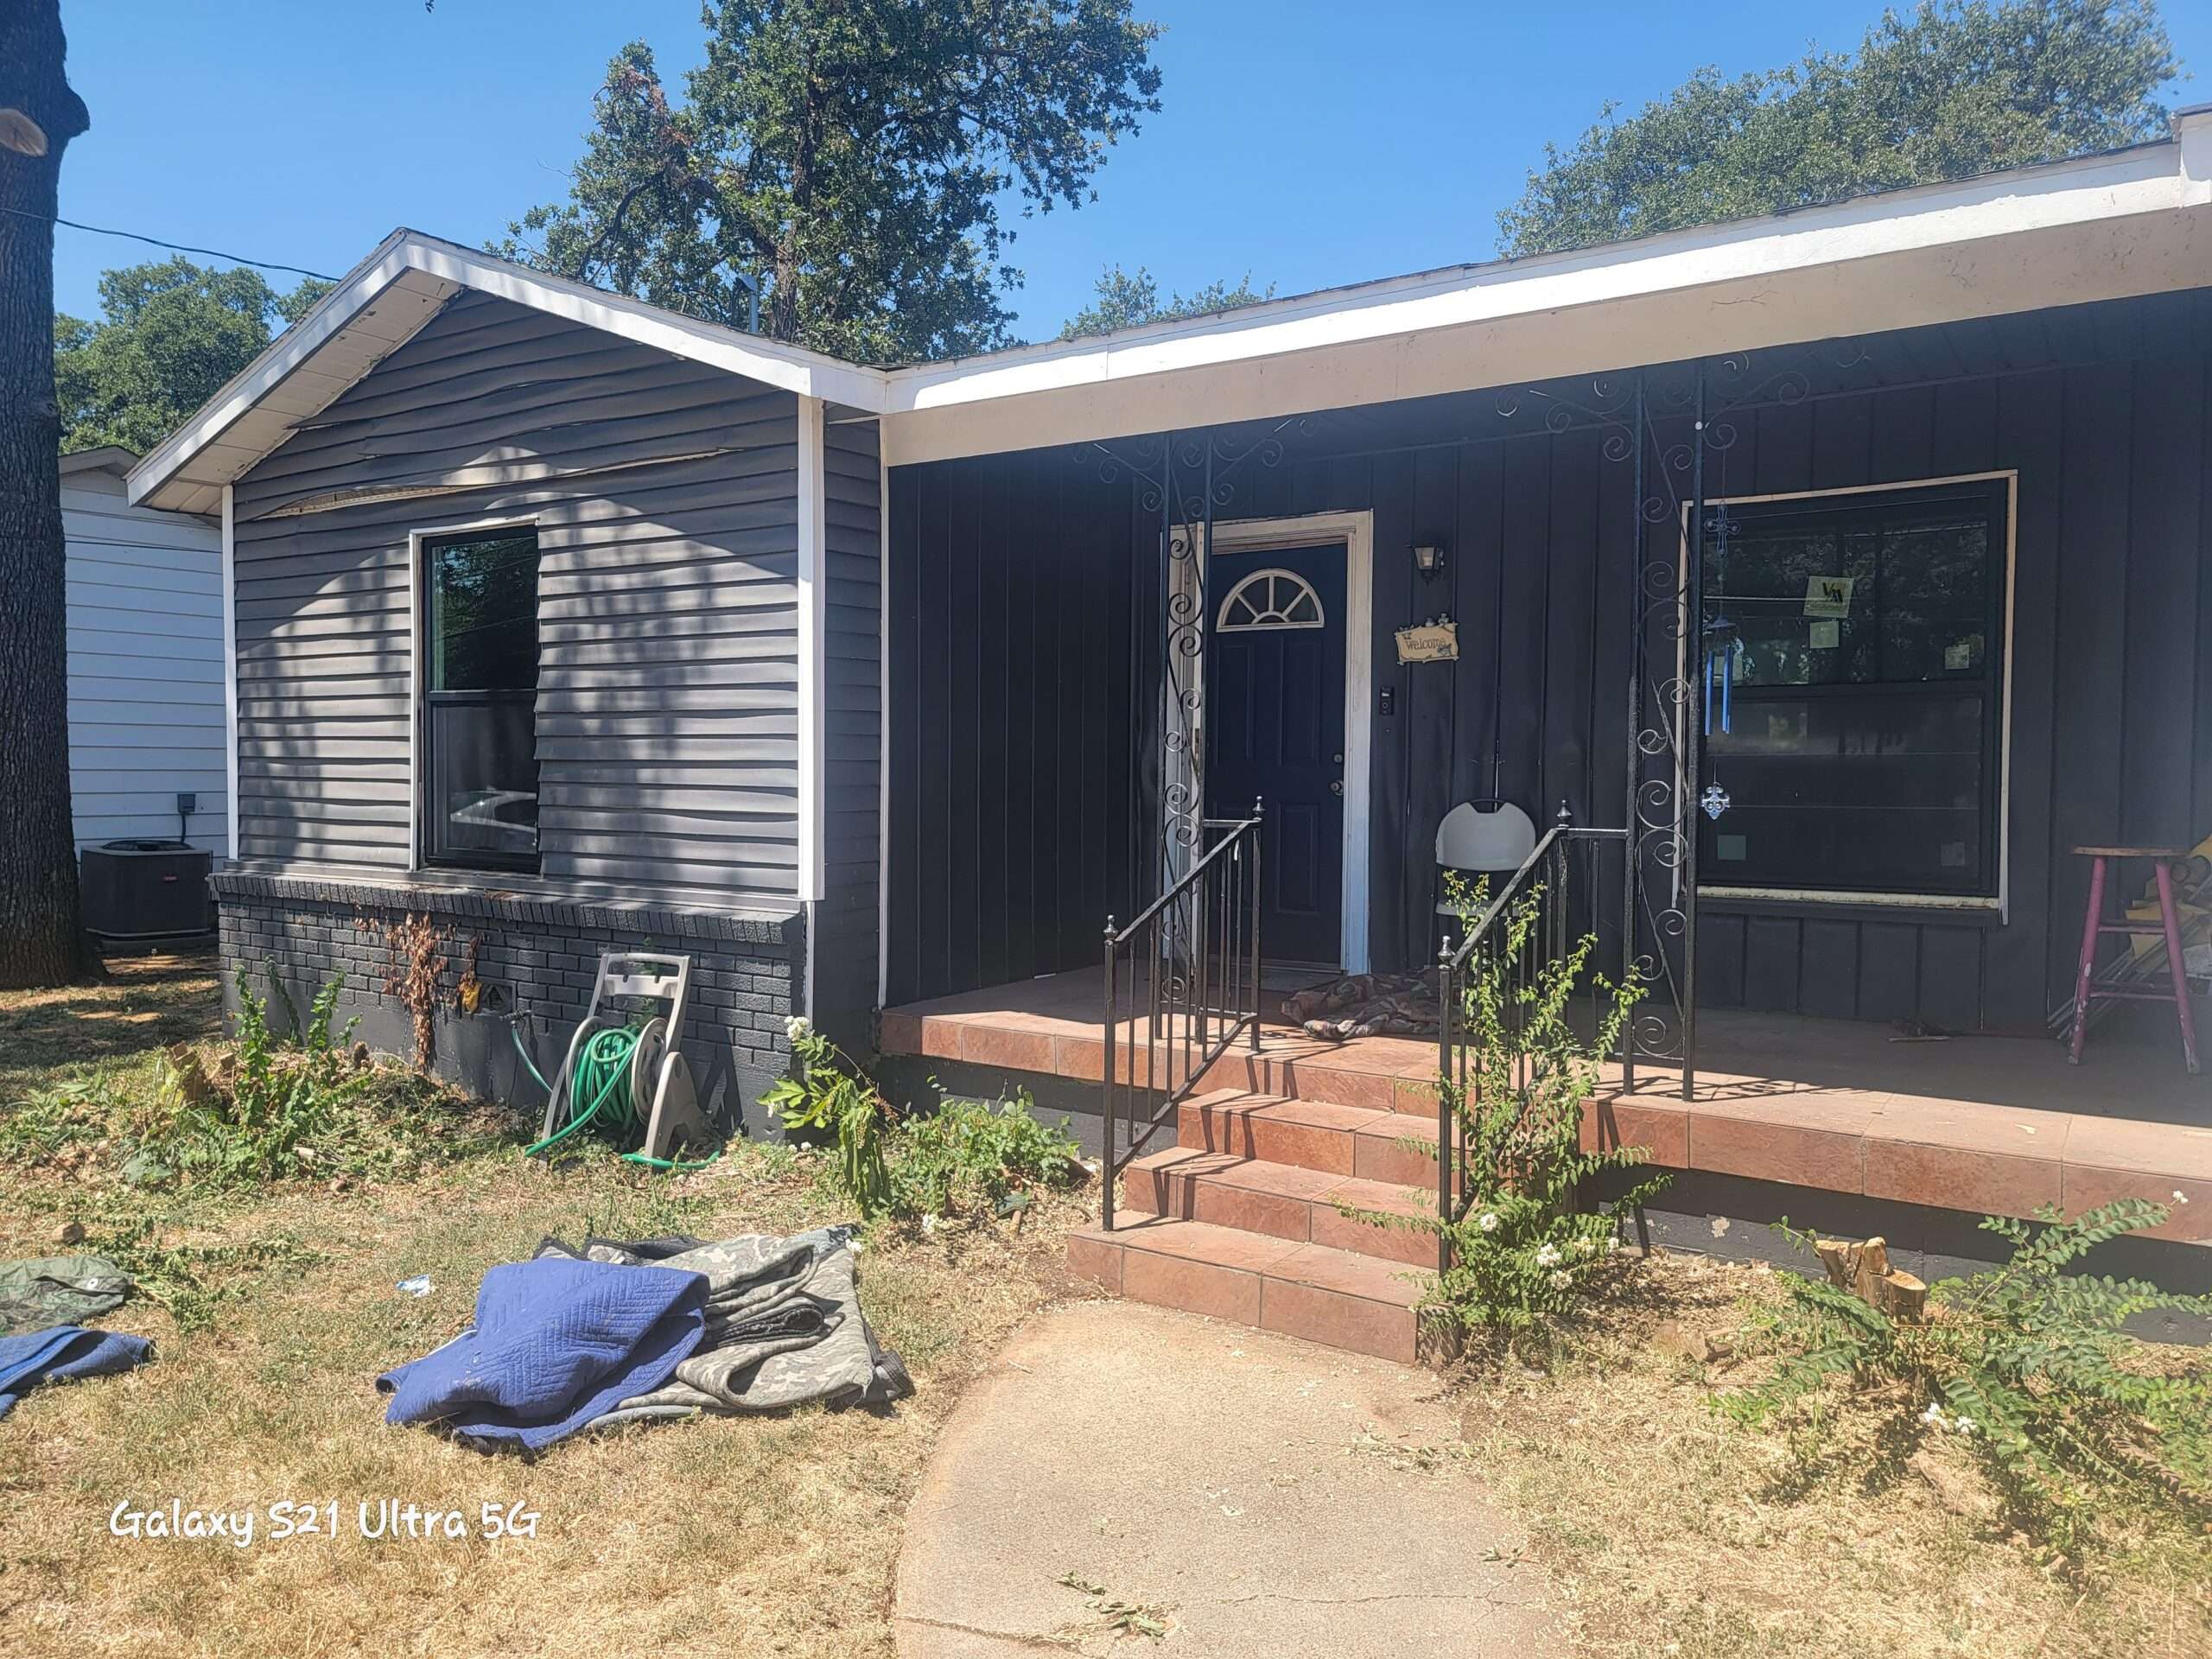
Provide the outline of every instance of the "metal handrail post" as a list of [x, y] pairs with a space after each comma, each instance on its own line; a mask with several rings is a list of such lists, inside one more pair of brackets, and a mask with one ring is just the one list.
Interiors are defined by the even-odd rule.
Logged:
[[1252, 1022], [1249, 1036], [1249, 1050], [1255, 1055], [1261, 1052], [1263, 958], [1262, 943], [1262, 847], [1264, 836], [1264, 798], [1255, 798], [1250, 838]]
[[1102, 1047], [1102, 1118], [1103, 1131], [1101, 1213], [1103, 1230], [1112, 1231], [1115, 1219], [1116, 1131], [1116, 1106], [1115, 1095], [1117, 1007], [1116, 926], [1113, 916], [1109, 914], [1104, 933], [1104, 1018]]

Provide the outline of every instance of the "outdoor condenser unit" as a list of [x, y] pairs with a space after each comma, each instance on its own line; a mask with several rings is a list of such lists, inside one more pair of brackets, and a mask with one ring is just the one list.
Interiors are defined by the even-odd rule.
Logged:
[[212, 852], [170, 839], [121, 839], [84, 849], [80, 855], [81, 909], [86, 929], [104, 939], [131, 940], [203, 934], [211, 927], [207, 881], [212, 868]]

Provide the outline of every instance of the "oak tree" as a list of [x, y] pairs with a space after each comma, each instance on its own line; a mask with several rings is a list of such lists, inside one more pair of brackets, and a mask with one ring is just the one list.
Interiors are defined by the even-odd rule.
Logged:
[[1510, 257], [1568, 249], [1843, 200], [1871, 191], [1962, 179], [1981, 172], [2055, 161], [2159, 137], [2167, 122], [2156, 94], [2180, 72], [2154, 0], [1929, 0], [1905, 16], [1886, 11], [1853, 54], [1811, 53], [1792, 66], [1728, 79], [1707, 67], [1669, 95], [1620, 120], [1611, 105], [1570, 149], [1547, 146], [1544, 167], [1531, 172], [1522, 198], [1499, 214], [1500, 251]]
[[1159, 105], [1160, 73], [1150, 56], [1157, 26], [1133, 18], [1129, 0], [709, 0], [707, 57], [672, 99], [643, 41], [622, 48], [594, 100], [595, 120], [566, 201], [531, 209], [493, 251], [710, 321], [744, 327], [756, 292], [764, 333], [858, 361], [937, 359], [1006, 344], [1011, 315], [1002, 297], [1021, 280], [1007, 255], [1017, 232], [1001, 211], [1010, 197], [1021, 215], [1083, 204], [1109, 149]]

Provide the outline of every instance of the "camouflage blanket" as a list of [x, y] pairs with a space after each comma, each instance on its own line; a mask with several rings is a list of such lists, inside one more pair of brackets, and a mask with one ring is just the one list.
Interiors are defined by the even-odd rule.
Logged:
[[621, 1401], [590, 1426], [595, 1428], [698, 1412], [760, 1413], [817, 1402], [835, 1407], [886, 1403], [912, 1393], [912, 1384], [898, 1354], [878, 1343], [860, 1307], [854, 1249], [846, 1230], [829, 1227], [785, 1237], [747, 1235], [709, 1244], [685, 1239], [629, 1242], [592, 1239], [579, 1252], [550, 1239], [537, 1252], [628, 1265], [652, 1265], [702, 1274], [709, 1280], [704, 1337], [663, 1387]]
[[1352, 975], [1285, 997], [1282, 1007], [1285, 1016], [1298, 1023], [1306, 1035], [1336, 1043], [1373, 1035], [1436, 1035], [1439, 1030], [1437, 973], [1433, 968], [1419, 975]]
[[0, 1262], [0, 1335], [67, 1325], [79, 1325], [121, 1306], [133, 1281], [117, 1264], [99, 1255], [72, 1255]]

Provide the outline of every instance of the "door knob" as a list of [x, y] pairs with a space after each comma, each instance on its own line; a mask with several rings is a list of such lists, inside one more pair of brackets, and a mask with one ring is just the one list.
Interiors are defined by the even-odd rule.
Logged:
[[1344, 793], [1344, 785], [1343, 779], [1332, 780], [1329, 786], [1331, 792], [1334, 795], [1340, 797]]

